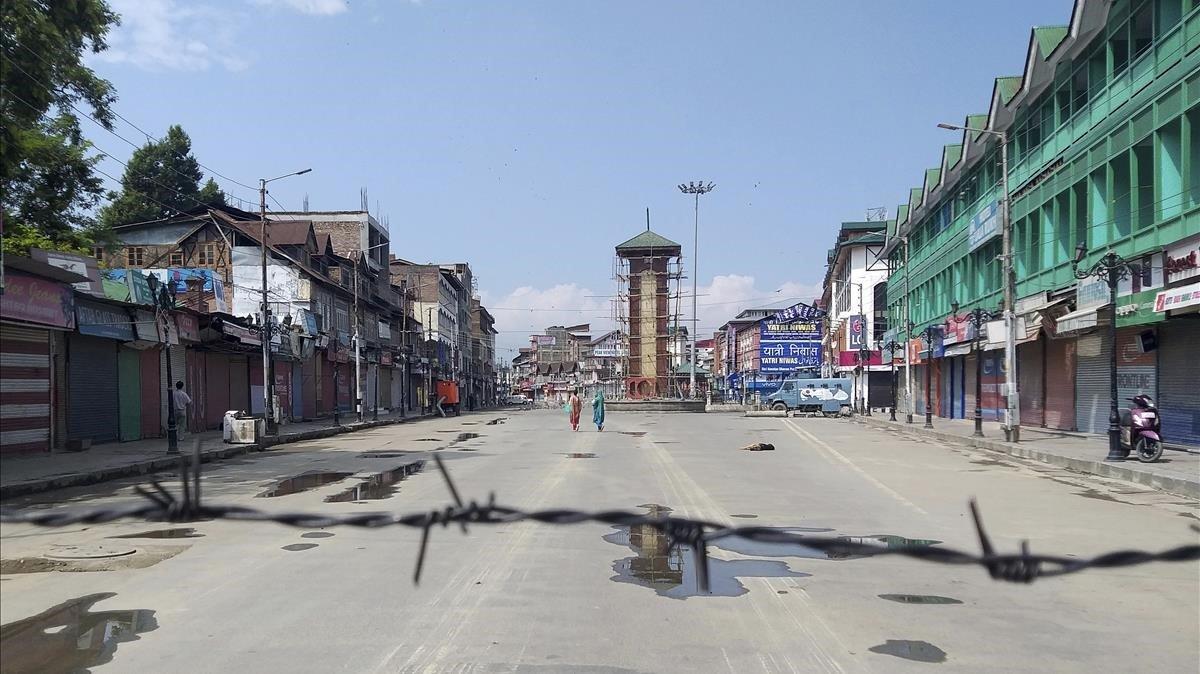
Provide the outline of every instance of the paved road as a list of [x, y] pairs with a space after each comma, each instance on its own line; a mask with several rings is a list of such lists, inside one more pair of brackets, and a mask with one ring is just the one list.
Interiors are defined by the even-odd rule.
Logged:
[[[410, 582], [419, 533], [411, 530], [295, 529], [277, 525], [211, 521], [192, 525], [197, 536], [185, 538], [111, 538], [165, 527], [124, 523], [51, 531], [6, 525], [2, 531], [4, 570], [99, 568], [89, 572], [6, 573], [0, 580], [3, 668], [101, 665], [99, 671], [491, 672], [794, 671], [1196, 671], [1200, 650], [1200, 569], [1194, 564], [1164, 564], [1090, 573], [1019, 586], [995, 583], [978, 568], [938, 566], [895, 558], [832, 560], [803, 549], [772, 550], [734, 543], [713, 550], [714, 596], [699, 595], [689, 559], [667, 556], [652, 532], [595, 525], [555, 526], [520, 524], [434, 531], [422, 586]], [[557, 411], [495, 412], [393, 427], [306, 443], [217, 465], [204, 476], [206, 498], [270, 509], [339, 512], [427, 510], [447, 503], [445, 486], [430, 466], [387, 489], [367, 488], [325, 503], [358, 484], [361, 477], [398, 468], [439, 448], [464, 495], [482, 499], [493, 489], [501, 502], [519, 507], [672, 508], [673, 513], [735, 523], [805, 529], [847, 536], [898, 536], [975, 549], [966, 499], [978, 497], [994, 540], [1008, 550], [1027, 537], [1034, 549], [1083, 556], [1123, 546], [1156, 549], [1196, 540], [1197, 503], [1133, 486], [877, 431], [844, 420], [753, 418], [722, 415], [611, 414], [606, 432], [571, 432]], [[7, 505], [42, 506], [129, 502], [131, 482], [67, 490]], [[284, 478], [315, 471], [352, 473], [335, 482], [290, 495], [255, 498]], [[92, 561], [45, 561], [43, 555], [119, 554], [133, 554]], [[752, 441], [771, 442], [776, 451], [749, 452], [736, 449]]]

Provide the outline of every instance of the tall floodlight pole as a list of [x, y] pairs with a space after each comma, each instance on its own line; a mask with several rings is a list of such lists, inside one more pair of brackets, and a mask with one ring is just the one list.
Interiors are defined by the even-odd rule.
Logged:
[[1019, 393], [1016, 380], [1016, 333], [1017, 323], [1015, 313], [1015, 282], [1010, 200], [1008, 181], [1007, 132], [944, 124], [937, 124], [941, 129], [967, 131], [995, 136], [999, 141], [1001, 153], [1001, 211], [1003, 282], [1003, 316], [1005, 336], [1005, 389], [1006, 421], [1005, 429], [1006, 439], [1011, 442], [1020, 442], [1020, 414]]
[[678, 187], [682, 193], [694, 195], [694, 237], [693, 260], [692, 327], [690, 332], [691, 346], [691, 357], [689, 381], [689, 397], [696, 397], [696, 333], [698, 329], [697, 301], [698, 263], [698, 210], [699, 196], [712, 191], [715, 187], [715, 183], [699, 181], [694, 183], [679, 184]]
[[302, 170], [269, 179], [260, 179], [260, 220], [261, 276], [262, 332], [263, 384], [265, 433], [272, 434], [275, 429], [272, 406], [273, 390], [270, 353], [270, 309], [268, 301], [267, 243], [266, 206], [267, 184], [287, 177], [309, 173], [313, 169], [307, 168]]

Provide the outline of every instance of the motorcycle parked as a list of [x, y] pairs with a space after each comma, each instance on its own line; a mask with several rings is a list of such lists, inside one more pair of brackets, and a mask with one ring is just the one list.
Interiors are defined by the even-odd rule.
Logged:
[[1121, 448], [1127, 452], [1132, 451], [1140, 462], [1148, 463], [1157, 461], [1163, 453], [1163, 443], [1161, 437], [1161, 419], [1152, 399], [1147, 395], [1141, 394], [1128, 399], [1133, 405], [1121, 415]]

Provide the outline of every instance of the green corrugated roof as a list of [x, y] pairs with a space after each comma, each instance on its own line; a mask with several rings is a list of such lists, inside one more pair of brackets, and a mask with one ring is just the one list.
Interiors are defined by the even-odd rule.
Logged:
[[[682, 363], [674, 369], [675, 374], [690, 374], [692, 369], [692, 363]], [[696, 368], [696, 376], [709, 376], [709, 371], [705, 368], [701, 366]]]
[[1007, 105], [1019, 90], [1023, 78], [1020, 76], [1009, 76], [1005, 77], [999, 77], [995, 79], [996, 85], [999, 89], [1002, 103]]
[[840, 228], [843, 231], [860, 231], [865, 230], [869, 231], [878, 229], [882, 226], [879, 221], [851, 221], [847, 222], [842, 222]]
[[903, 223], [907, 221], [909, 212], [909, 204], [902, 204], [897, 207], [897, 215], [896, 219], [897, 223]]
[[885, 240], [885, 234], [881, 231], [876, 232], [872, 232], [847, 241], [845, 245], [861, 245], [883, 243]]
[[1068, 26], [1046, 26], [1044, 27], [1035, 27], [1033, 30], [1034, 38], [1038, 43], [1043, 59], [1047, 59], [1064, 39], [1067, 35], [1069, 30]]
[[[967, 122], [966, 126], [970, 128], [981, 129], [987, 128], [986, 127], [989, 114], [984, 113], [982, 114], [973, 114], [967, 116]], [[978, 140], [983, 134], [978, 132], [972, 134], [972, 140]]]
[[910, 204], [913, 207], [919, 207], [922, 202], [923, 196], [923, 190], [920, 188], [910, 188]]
[[941, 171], [939, 167], [932, 169], [927, 169], [925, 173], [925, 188], [927, 191], [932, 189], [939, 183]]
[[958, 164], [961, 159], [963, 146], [961, 144], [945, 145], [944, 150], [945, 164], [948, 169]]
[[887, 221], [886, 235], [888, 239], [896, 235], [897, 227], [897, 219], [891, 219]]
[[616, 250], [661, 248], [680, 248], [680, 244], [672, 241], [648, 229], [636, 236], [616, 246]]

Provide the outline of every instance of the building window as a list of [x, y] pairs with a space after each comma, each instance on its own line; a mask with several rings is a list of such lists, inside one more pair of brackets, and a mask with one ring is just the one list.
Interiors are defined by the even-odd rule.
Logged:
[[104, 257], [105, 249], [100, 246], [96, 246], [92, 248], [92, 255], [96, 260], [103, 261]]
[[128, 267], [142, 267], [144, 263], [145, 251], [144, 247], [130, 247], [126, 249], [126, 263]]
[[170, 267], [180, 267], [184, 266], [184, 254], [181, 252], [173, 252], [169, 254], [169, 261], [168, 263]]
[[199, 246], [197, 253], [197, 264], [200, 266], [206, 266], [211, 267], [216, 265], [217, 257], [216, 244], [203, 244]]

